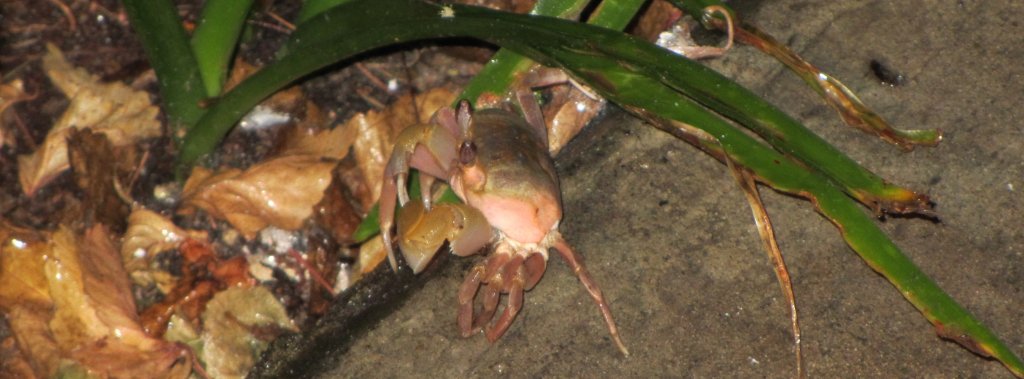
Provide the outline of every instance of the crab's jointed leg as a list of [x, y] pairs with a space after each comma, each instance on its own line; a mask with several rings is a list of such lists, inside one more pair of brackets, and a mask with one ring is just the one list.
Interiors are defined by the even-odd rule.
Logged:
[[577, 276], [597, 304], [607, 325], [610, 333], [616, 345], [625, 356], [630, 354], [621, 339], [614, 321], [611, 314], [610, 308], [604, 297], [602, 292], [587, 270], [583, 262], [582, 256], [575, 252], [562, 237], [558, 235], [553, 246], [559, 253]]
[[[459, 305], [457, 321], [461, 334], [466, 337], [483, 328], [487, 339], [494, 342], [505, 333], [521, 309], [525, 292], [533, 288], [543, 275], [546, 269], [547, 256], [545, 252], [533, 250], [516, 250], [508, 244], [499, 243], [494, 252], [482, 263], [475, 265], [461, 286], [458, 297]], [[502, 294], [508, 294], [508, 301], [498, 319], [491, 323]], [[474, 301], [479, 291], [484, 308], [474, 318]]]

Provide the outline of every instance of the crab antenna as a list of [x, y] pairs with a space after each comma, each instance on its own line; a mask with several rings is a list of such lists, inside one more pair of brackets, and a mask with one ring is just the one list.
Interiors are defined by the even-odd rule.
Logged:
[[557, 235], [553, 246], [559, 253], [577, 276], [597, 304], [608, 327], [611, 337], [623, 355], [628, 356], [629, 352], [620, 338], [617, 328], [611, 314], [610, 308], [607, 302], [604, 298], [602, 292], [587, 270], [580, 255], [574, 251], [562, 237], [561, 235]]

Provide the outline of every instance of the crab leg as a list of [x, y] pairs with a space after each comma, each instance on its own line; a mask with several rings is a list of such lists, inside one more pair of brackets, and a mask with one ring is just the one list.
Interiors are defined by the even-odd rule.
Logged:
[[500, 338], [509, 327], [523, 305], [524, 289], [524, 278], [525, 274], [522, 264], [522, 257], [518, 256], [510, 263], [515, 268], [515, 273], [511, 279], [510, 287], [508, 290], [508, 302], [505, 306], [503, 313], [496, 322], [487, 329], [485, 334], [488, 340], [493, 342]]
[[553, 246], [558, 252], [578, 277], [591, 296], [597, 304], [608, 327], [610, 334], [620, 351], [625, 355], [629, 355], [628, 351], [621, 339], [614, 321], [608, 304], [604, 298], [602, 292], [585, 267], [581, 256], [573, 250], [561, 235], [557, 235]]
[[479, 289], [481, 280], [485, 271], [484, 265], [479, 264], [474, 266], [466, 277], [458, 293], [459, 310], [457, 316], [457, 324], [463, 338], [469, 337], [475, 330], [473, 323], [473, 301]]

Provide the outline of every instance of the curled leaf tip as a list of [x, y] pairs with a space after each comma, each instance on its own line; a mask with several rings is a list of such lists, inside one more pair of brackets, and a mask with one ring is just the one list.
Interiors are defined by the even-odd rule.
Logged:
[[936, 332], [939, 337], [956, 343], [976, 354], [983, 357], [992, 358], [993, 356], [989, 348], [987, 348], [981, 343], [959, 328], [949, 326], [940, 322], [935, 322], [935, 328]]
[[888, 192], [884, 197], [873, 194], [861, 192], [857, 196], [861, 202], [870, 206], [877, 218], [886, 215], [917, 215], [937, 220], [939, 218], [934, 209], [935, 203], [927, 194], [917, 192], [902, 188], [897, 188]]

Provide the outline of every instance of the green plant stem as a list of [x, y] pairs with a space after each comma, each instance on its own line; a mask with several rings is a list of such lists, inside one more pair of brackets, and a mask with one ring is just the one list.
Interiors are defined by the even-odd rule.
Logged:
[[219, 95], [226, 80], [230, 65], [253, 0], [207, 0], [203, 8], [201, 17], [191, 39], [191, 44], [206, 91], [207, 97], [215, 97]]
[[190, 45], [188, 37], [177, 16], [177, 10], [169, 0], [125, 0], [124, 5], [126, 12], [133, 27], [136, 31], [149, 58], [150, 63], [157, 75], [164, 108], [167, 115], [172, 137], [175, 141], [180, 141], [185, 134], [205, 113], [200, 104], [206, 95], [197, 63]]

